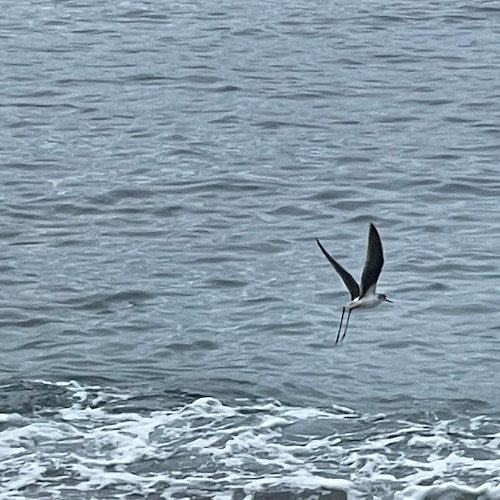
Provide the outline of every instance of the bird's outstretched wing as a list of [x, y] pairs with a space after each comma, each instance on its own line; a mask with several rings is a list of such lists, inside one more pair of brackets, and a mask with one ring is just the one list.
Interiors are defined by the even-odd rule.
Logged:
[[370, 293], [375, 293], [376, 285], [384, 263], [383, 251], [380, 236], [375, 226], [371, 222], [370, 227], [367, 254], [361, 280], [361, 297], [365, 296], [370, 291]]
[[352, 301], [360, 295], [359, 285], [349, 272], [342, 267], [326, 250], [322, 245], [318, 238], [316, 238], [316, 242], [324, 255], [330, 263], [341, 278], [349, 291]]

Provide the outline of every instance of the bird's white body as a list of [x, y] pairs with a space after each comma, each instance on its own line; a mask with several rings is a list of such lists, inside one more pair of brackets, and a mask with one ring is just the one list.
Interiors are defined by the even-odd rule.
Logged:
[[382, 294], [368, 293], [361, 298], [359, 296], [344, 306], [346, 311], [349, 311], [355, 309], [370, 309], [376, 307], [387, 299]]

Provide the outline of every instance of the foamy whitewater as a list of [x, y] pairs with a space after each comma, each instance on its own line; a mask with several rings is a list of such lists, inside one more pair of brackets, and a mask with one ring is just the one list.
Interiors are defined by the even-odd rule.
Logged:
[[[282, 498], [375, 499], [500, 499], [498, 480], [500, 472], [500, 421], [484, 417], [438, 420], [435, 415], [416, 414], [412, 420], [394, 415], [357, 413], [344, 407], [304, 408], [281, 405], [278, 401], [236, 401], [229, 405], [210, 397], [191, 398], [187, 395], [176, 396], [186, 401], [171, 408], [147, 408], [148, 397], [99, 386], [82, 386], [75, 382], [55, 383], [37, 381], [24, 386], [29, 399], [18, 410], [0, 415], [1, 499], [39, 498], [50, 491], [50, 498], [203, 498], [226, 499]], [[14, 387], [2, 386], [2, 392], [7, 395]], [[27, 412], [29, 400], [34, 406]]]

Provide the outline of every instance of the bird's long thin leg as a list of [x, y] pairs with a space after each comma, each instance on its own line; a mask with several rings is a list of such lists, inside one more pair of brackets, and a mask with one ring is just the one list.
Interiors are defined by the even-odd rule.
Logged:
[[345, 312], [345, 307], [342, 307], [342, 313], [340, 322], [335, 344], [336, 342], [336, 345], [339, 341], [340, 336], [343, 322], [343, 320]]
[[352, 310], [349, 310], [345, 326], [344, 333], [341, 339], [341, 343], [343, 341], [346, 335], [347, 331], [347, 329], [351, 313]]

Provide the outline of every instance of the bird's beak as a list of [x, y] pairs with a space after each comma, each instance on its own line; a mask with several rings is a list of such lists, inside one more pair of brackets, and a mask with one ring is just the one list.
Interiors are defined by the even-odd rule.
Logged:
[[386, 298], [386, 302], [393, 303], [395, 303], [393, 301]]

